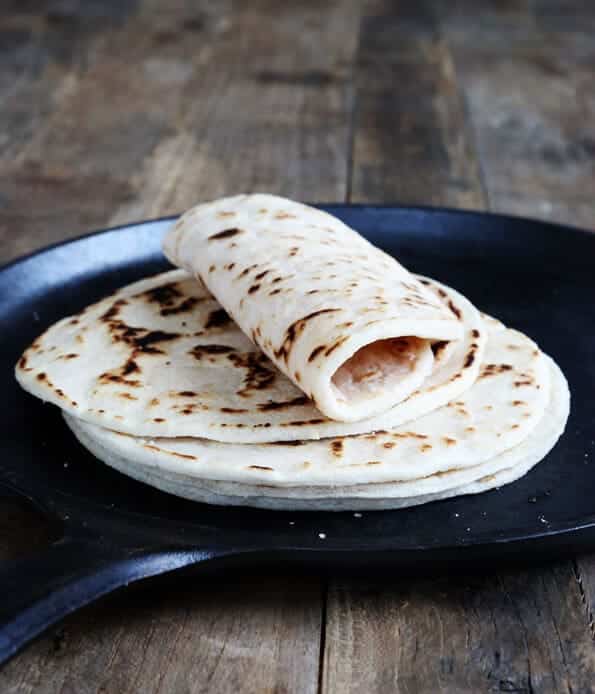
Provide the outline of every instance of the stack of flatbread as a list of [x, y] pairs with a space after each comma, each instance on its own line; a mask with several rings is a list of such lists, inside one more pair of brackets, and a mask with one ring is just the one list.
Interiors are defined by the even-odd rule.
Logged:
[[405, 507], [457, 495], [476, 493], [514, 481], [545, 457], [564, 429], [569, 410], [569, 394], [565, 378], [555, 363], [528, 337], [479, 312], [466, 297], [432, 279], [410, 274], [403, 266], [328, 213], [282, 198], [261, 194], [237, 196], [199, 205], [182, 216], [164, 238], [164, 254], [178, 269], [139, 281], [52, 326], [24, 352], [15, 373], [24, 389], [59, 406], [77, 439], [99, 459], [128, 475], [173, 494], [202, 502], [279, 509], [361, 510]]

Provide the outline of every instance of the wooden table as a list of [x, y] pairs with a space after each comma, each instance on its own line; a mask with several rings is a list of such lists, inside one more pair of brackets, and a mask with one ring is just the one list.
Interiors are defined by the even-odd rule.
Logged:
[[[331, 0], [327, 2], [107, 0], [6, 1], [0, 17], [0, 260], [103, 226], [178, 212], [200, 200], [243, 191], [269, 191], [309, 201], [398, 202], [499, 210], [595, 228], [595, 4], [578, 0], [494, 0], [490, 2], [426, 0]], [[128, 589], [74, 615], [21, 653], [0, 672], [0, 692], [277, 692], [471, 692], [595, 692], [595, 655], [592, 613], [595, 596], [595, 559], [583, 557], [553, 565], [474, 576], [413, 580], [396, 576], [356, 581], [337, 576], [227, 575], [212, 579], [161, 580]], [[6, 499], [1, 506], [0, 547], [6, 559], [47, 542], [53, 532], [46, 521]]]

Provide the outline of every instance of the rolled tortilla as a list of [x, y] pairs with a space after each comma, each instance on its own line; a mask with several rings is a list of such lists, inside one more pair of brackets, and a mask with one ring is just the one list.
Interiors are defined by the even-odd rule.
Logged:
[[327, 417], [341, 421], [357, 421], [388, 410], [420, 388], [433, 369], [432, 343], [462, 339], [463, 331], [453, 312], [400, 264], [330, 214], [277, 196], [257, 194], [227, 198], [196, 206], [181, 217], [164, 238], [164, 251], [169, 260], [198, 277], [247, 335], [308, 396]]

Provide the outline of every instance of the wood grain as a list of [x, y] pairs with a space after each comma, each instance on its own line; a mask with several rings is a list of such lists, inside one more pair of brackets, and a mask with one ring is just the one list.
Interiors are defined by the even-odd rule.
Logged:
[[395, 3], [388, 0], [377, 0], [367, 3], [360, 31], [360, 45], [356, 73], [356, 92], [351, 199], [355, 201], [445, 205], [470, 208], [482, 208], [484, 199], [473, 142], [456, 78], [451, 52], [442, 35], [431, 4], [425, 0], [413, 3]]
[[585, 611], [592, 637], [595, 641], [595, 555], [589, 555], [581, 556], [577, 558], [574, 564], [575, 572], [584, 606]]
[[[247, 190], [264, 190], [312, 200], [343, 200], [346, 192], [352, 59], [355, 50], [359, 16], [357, 0], [335, 0], [327, 4], [322, 15], [315, 2], [293, 3], [282, 13], [276, 13], [275, 3], [181, 3], [173, 8], [155, 0], [106, 6], [103, 19], [81, 39], [78, 31], [96, 21], [83, 4], [51, 18], [28, 13], [6, 21], [37, 37], [22, 48], [43, 58], [35, 77], [21, 76], [27, 85], [14, 97], [27, 127], [0, 162], [0, 182], [5, 203], [0, 211], [0, 254], [5, 260], [60, 238], [66, 238], [100, 226], [178, 212], [201, 199]], [[60, 58], [47, 54], [46, 45], [54, 46]], [[32, 99], [45, 106], [32, 110]], [[7, 117], [8, 131], [15, 117]]]
[[334, 584], [329, 595], [324, 678], [326, 692], [450, 692], [474, 694], [478, 692], [591, 692], [595, 678], [595, 651], [591, 636], [582, 618], [583, 607], [571, 564], [567, 563], [549, 567], [505, 573], [492, 577], [449, 577], [436, 580], [396, 580], [393, 584]]
[[[69, 151], [77, 151], [80, 124], [66, 117], [56, 119], [62, 104], [72, 98], [97, 56], [97, 51], [110, 35], [117, 34], [133, 10], [135, 3], [127, 0], [119, 4], [41, 2], [13, 3], [13, 8], [0, 14], [0, 44], [9, 48], [0, 54], [0, 95], [2, 106], [0, 110], [0, 187], [3, 196], [0, 210], [0, 256], [3, 261], [56, 240], [80, 234], [104, 223], [115, 201], [123, 201], [130, 193], [129, 184], [122, 178], [114, 178], [109, 172], [72, 170], [63, 161]], [[39, 148], [46, 141], [48, 129], [66, 142], [62, 156]], [[82, 151], [81, 161], [92, 167], [90, 151]], [[104, 97], [102, 112], [110, 109]]]
[[275, 13], [274, 3], [239, 4], [225, 22], [217, 41], [205, 45], [184, 87], [193, 97], [179, 110], [176, 132], [163, 139], [144, 169], [138, 172], [138, 195], [131, 204], [122, 205], [111, 220], [117, 222], [138, 217], [140, 209], [150, 215], [179, 211], [200, 200], [248, 190], [273, 192], [309, 200], [344, 200], [347, 181], [351, 66], [355, 50], [359, 17], [358, 2], [351, 0], [336, 0], [326, 4], [322, 14], [316, 3], [289, 3], [282, 13]]
[[[457, 72], [473, 123], [483, 172], [492, 208], [500, 210], [513, 206], [532, 214], [554, 220], [588, 224], [589, 216], [595, 217], [594, 187], [595, 181], [595, 101], [592, 88], [595, 53], [592, 30], [595, 16], [592, 6], [580, 12], [566, 3], [513, 3], [493, 2], [488, 11], [477, 11], [470, 3], [442, 5], [444, 32], [451, 47]], [[580, 216], [572, 214], [573, 206], [580, 210]], [[497, 10], [508, 5], [509, 12]]]
[[320, 583], [316, 580], [292, 580], [289, 576], [221, 576], [211, 580], [191, 577], [155, 581], [147, 586], [126, 590], [76, 614], [9, 663], [0, 673], [0, 692], [15, 692], [96, 694], [110, 692], [125, 694], [139, 692], [150, 694], [173, 692], [203, 693], [218, 692], [293, 692], [315, 694], [317, 687], [320, 621]]

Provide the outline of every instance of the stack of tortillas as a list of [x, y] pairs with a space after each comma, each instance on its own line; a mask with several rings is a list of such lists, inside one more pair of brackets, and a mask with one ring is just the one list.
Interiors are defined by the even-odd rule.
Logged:
[[58, 405], [78, 440], [101, 460], [128, 475], [176, 495], [210, 503], [282, 509], [356, 510], [405, 507], [451, 496], [484, 491], [518, 479], [549, 452], [564, 429], [569, 409], [569, 392], [562, 371], [528, 337], [481, 313], [459, 293], [429, 278], [415, 276], [334, 217], [307, 206], [269, 195], [242, 195], [197, 206], [182, 216], [165, 237], [164, 253], [179, 269], [142, 280], [52, 326], [27, 349], [15, 369], [20, 384], [34, 395]]

